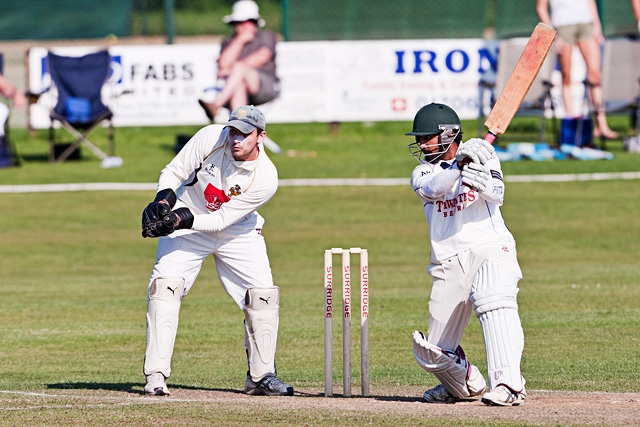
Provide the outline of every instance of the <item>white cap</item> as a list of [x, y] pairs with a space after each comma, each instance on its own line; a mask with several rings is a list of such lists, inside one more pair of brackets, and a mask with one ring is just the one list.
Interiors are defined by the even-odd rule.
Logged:
[[231, 24], [237, 22], [243, 22], [253, 20], [257, 22], [259, 27], [264, 27], [265, 23], [264, 19], [259, 14], [259, 7], [253, 0], [239, 0], [234, 3], [231, 15], [224, 16], [222, 21], [226, 24]]

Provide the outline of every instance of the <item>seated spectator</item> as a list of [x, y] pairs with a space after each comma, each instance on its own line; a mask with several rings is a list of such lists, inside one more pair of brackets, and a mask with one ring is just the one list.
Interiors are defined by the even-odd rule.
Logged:
[[[21, 109], [25, 108], [27, 101], [25, 94], [10, 82], [0, 73], [0, 96], [10, 99], [15, 107]], [[6, 122], [9, 115], [9, 107], [4, 104], [0, 103], [0, 139], [4, 139]]]
[[213, 103], [199, 98], [199, 103], [203, 107], [208, 118], [213, 122], [218, 110], [223, 107], [232, 110], [242, 105], [261, 105], [275, 98], [278, 93], [278, 83], [275, 60], [276, 35], [272, 31], [258, 29], [264, 26], [265, 22], [259, 14], [259, 7], [253, 0], [241, 0], [234, 3], [232, 14], [224, 17], [223, 22], [234, 27], [234, 35], [223, 40], [218, 61], [218, 81], [223, 83]]

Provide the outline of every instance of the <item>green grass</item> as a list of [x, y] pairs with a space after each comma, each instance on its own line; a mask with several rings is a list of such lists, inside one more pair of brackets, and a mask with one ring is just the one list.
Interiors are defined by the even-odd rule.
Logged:
[[[140, 393], [145, 340], [146, 288], [155, 253], [155, 241], [140, 237], [140, 214], [154, 192], [96, 192], [0, 194], [0, 269], [2, 273], [0, 323], [0, 390], [64, 393], [101, 391]], [[519, 301], [526, 341], [522, 367], [529, 390], [640, 391], [638, 375], [640, 306], [639, 230], [640, 192], [637, 181], [509, 183], [503, 213], [518, 242], [519, 257], [524, 274]], [[426, 329], [429, 290], [427, 226], [419, 203], [408, 186], [392, 187], [283, 187], [261, 211], [267, 222], [264, 230], [275, 280], [282, 290], [278, 363], [279, 375], [301, 391], [322, 389], [322, 252], [328, 247], [367, 247], [370, 253], [371, 309], [370, 331], [372, 392], [398, 386], [425, 388], [436, 382], [416, 365], [411, 350], [410, 334], [414, 328]], [[291, 155], [272, 156], [282, 178], [349, 177], [408, 177], [416, 163], [406, 148], [408, 123], [343, 123], [337, 136], [330, 133], [327, 124], [269, 125], [270, 135]], [[189, 296], [183, 302], [170, 386], [180, 389], [240, 389], [246, 368], [242, 343], [243, 315], [218, 284], [213, 262], [209, 258]], [[117, 130], [117, 151], [125, 159], [123, 168], [102, 170], [94, 157], [83, 151], [82, 160], [53, 165], [46, 162], [46, 136], [16, 129], [11, 132], [24, 166], [0, 170], [0, 185], [82, 182], [155, 182], [162, 167], [172, 158], [176, 134], [194, 132], [197, 128], [125, 128]], [[247, 408], [206, 409], [201, 404], [166, 406], [136, 404], [75, 412], [63, 400], [39, 413], [45, 425], [125, 424], [172, 416], [195, 423], [250, 422], [251, 415]], [[623, 152], [618, 142], [609, 144], [615, 160], [591, 162], [568, 161], [504, 163], [505, 174], [610, 172], [639, 170], [636, 156]], [[323, 418], [314, 411], [284, 411], [267, 412], [264, 418], [286, 416], [290, 424], [337, 425], [340, 413]], [[478, 322], [472, 318], [462, 343], [469, 357], [486, 373], [482, 338]], [[12, 426], [31, 418], [33, 411], [4, 412]], [[415, 419], [391, 416], [378, 420], [378, 425], [417, 424]], [[340, 364], [340, 322], [335, 322], [334, 363]], [[14, 397], [16, 405], [38, 406], [38, 398]], [[359, 358], [353, 357], [355, 387], [359, 380]], [[357, 325], [354, 329], [354, 355], [358, 350]], [[337, 367], [334, 371], [336, 385], [342, 382]]]

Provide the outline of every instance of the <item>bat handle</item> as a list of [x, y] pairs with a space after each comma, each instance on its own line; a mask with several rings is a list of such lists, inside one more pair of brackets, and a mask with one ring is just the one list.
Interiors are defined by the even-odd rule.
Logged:
[[497, 137], [497, 135], [496, 135], [490, 131], [485, 135], [484, 140], [485, 140], [491, 144], [495, 143], [494, 142]]

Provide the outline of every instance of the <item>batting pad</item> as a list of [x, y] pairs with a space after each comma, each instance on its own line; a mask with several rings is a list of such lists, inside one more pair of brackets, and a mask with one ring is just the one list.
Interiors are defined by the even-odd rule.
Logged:
[[184, 279], [180, 277], [161, 277], [154, 280], [149, 289], [147, 317], [147, 343], [144, 366], [144, 374], [149, 375], [155, 372], [161, 372], [165, 377], [169, 377], [171, 373], [171, 361], [177, 330], [179, 313], [184, 285]]
[[257, 382], [269, 374], [275, 374], [275, 357], [279, 319], [279, 288], [274, 286], [266, 288], [252, 288], [247, 291], [245, 299], [245, 343], [247, 350], [249, 373], [253, 381]]
[[517, 284], [518, 278], [513, 275], [509, 269], [503, 267], [500, 263], [488, 261], [479, 269], [472, 286], [471, 299], [476, 314], [481, 324], [485, 343], [490, 390], [499, 384], [504, 384], [514, 391], [519, 392], [523, 390], [524, 384], [520, 368], [521, 358], [524, 346], [524, 335], [519, 316], [516, 298], [518, 291]]
[[413, 346], [414, 356], [420, 366], [428, 372], [432, 373], [443, 385], [449, 393], [461, 399], [468, 399], [485, 390], [486, 383], [478, 369], [468, 363], [460, 346], [456, 352], [446, 351], [428, 342], [424, 334], [418, 331], [414, 331], [413, 336]]

